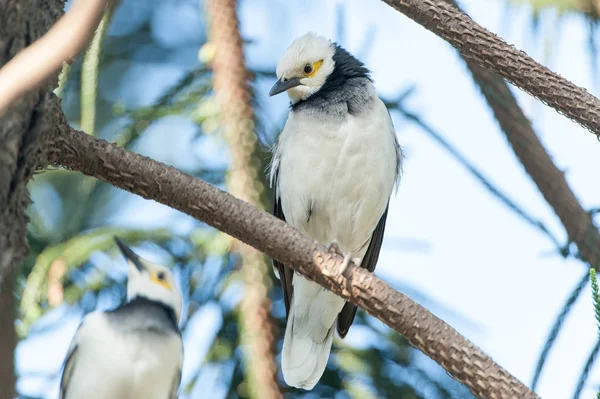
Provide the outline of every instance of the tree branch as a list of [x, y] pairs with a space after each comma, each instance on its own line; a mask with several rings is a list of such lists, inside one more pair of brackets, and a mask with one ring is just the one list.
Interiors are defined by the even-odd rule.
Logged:
[[[571, 241], [576, 244], [581, 258], [587, 262], [598, 271], [600, 271], [600, 233], [594, 224], [591, 215], [581, 205], [565, 179], [565, 175], [556, 166], [535, 133], [529, 121], [519, 106], [516, 99], [503, 79], [486, 69], [479, 66], [475, 61], [465, 58], [465, 62], [475, 81], [480, 88], [501, 128], [512, 147], [514, 152], [527, 172], [531, 177], [546, 200], [551, 206], [561, 221]], [[584, 109], [585, 105], [581, 102], [578, 109]], [[565, 99], [568, 94], [563, 94]]]
[[476, 396], [484, 398], [538, 398], [535, 394], [450, 326], [367, 270], [351, 264], [343, 275], [338, 273], [344, 259], [294, 229], [284, 222], [206, 183], [166, 165], [69, 128], [64, 117], [59, 115], [58, 128], [49, 145], [49, 158], [51, 162], [95, 177], [147, 199], [152, 199], [199, 219], [279, 260], [333, 292], [360, 307], [406, 337], [408, 341], [447, 370], [449, 374], [466, 385]]
[[528, 213], [505, 194], [488, 179], [470, 162], [440, 134], [434, 130], [431, 126], [426, 123], [417, 115], [412, 113], [406, 109], [399, 103], [394, 108], [403, 116], [414, 123], [435, 140], [460, 164], [466, 168], [470, 173], [490, 194], [496, 198], [530, 225], [540, 231], [554, 243], [558, 252], [564, 251], [559, 241], [541, 221]]
[[445, 40], [453, 46], [468, 60], [497, 74], [589, 130], [600, 138], [600, 101], [586, 90], [573, 84], [532, 59], [524, 52], [517, 49], [475, 22], [468, 16], [444, 0], [382, 0], [389, 5]]
[[74, 3], [69, 12], [65, 15], [41, 38], [20, 52], [0, 70], [0, 117], [4, 112], [6, 107], [27, 92], [37, 87], [60, 70], [62, 63], [74, 57], [87, 43], [99, 22], [107, 0], [79, 0]]

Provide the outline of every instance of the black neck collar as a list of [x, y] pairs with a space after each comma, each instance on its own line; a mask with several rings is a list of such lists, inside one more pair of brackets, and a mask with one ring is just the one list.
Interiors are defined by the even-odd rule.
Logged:
[[143, 296], [138, 295], [128, 302], [128, 306], [129, 305], [137, 306], [142, 305], [152, 306], [156, 308], [162, 309], [166, 314], [169, 319], [177, 329], [178, 327], [178, 323], [175, 311], [172, 307], [168, 305], [163, 302], [147, 298]]
[[348, 102], [356, 93], [354, 89], [362, 84], [366, 81], [372, 82], [369, 71], [362, 62], [357, 59], [345, 49], [336, 43], [334, 43], [335, 51], [333, 58], [335, 64], [333, 70], [319, 90], [304, 100], [291, 104], [292, 110], [297, 111], [310, 107], [316, 107], [320, 108], [333, 103]]

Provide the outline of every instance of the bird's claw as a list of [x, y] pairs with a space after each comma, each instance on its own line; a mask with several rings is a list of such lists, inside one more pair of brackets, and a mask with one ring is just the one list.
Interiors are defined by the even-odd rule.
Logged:
[[344, 255], [344, 259], [340, 268], [339, 273], [343, 275], [346, 271], [350, 263], [351, 262], [358, 266], [360, 266], [362, 259], [360, 258], [353, 258], [351, 254]]
[[362, 260], [359, 258], [352, 258], [352, 254], [350, 253], [344, 255], [341, 250], [337, 241], [333, 240], [330, 244], [328, 248], [329, 252], [333, 252], [339, 255], [344, 257], [341, 267], [339, 271], [340, 274], [344, 274], [348, 267], [351, 261], [357, 265], [361, 265], [360, 264]]
[[343, 256], [343, 255], [339, 246], [338, 242], [335, 240], [333, 240], [330, 244], [328, 248], [328, 251], [332, 251], [337, 254], [341, 256]]

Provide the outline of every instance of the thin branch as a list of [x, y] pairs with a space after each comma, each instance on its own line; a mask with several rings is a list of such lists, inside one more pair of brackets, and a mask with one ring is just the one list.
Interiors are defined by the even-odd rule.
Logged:
[[0, 116], [4, 113], [5, 108], [24, 94], [38, 86], [51, 76], [59, 71], [63, 63], [76, 55], [86, 44], [94, 32], [99, 22], [107, 0], [78, 0], [72, 6], [68, 13], [63, 16], [44, 36], [20, 52], [5, 65], [0, 71]]
[[477, 396], [483, 398], [535, 398], [539, 397], [450, 326], [427, 310], [368, 271], [352, 263], [343, 274], [338, 273], [344, 259], [282, 221], [208, 184], [164, 164], [131, 152], [69, 128], [64, 116], [59, 115], [54, 136], [49, 143], [49, 158], [51, 162], [95, 177], [147, 199], [152, 199], [192, 216], [262, 251], [352, 303], [359, 306], [407, 338], [410, 343], [439, 364], [453, 377], [467, 386]]
[[97, 99], [97, 92], [99, 69], [102, 43], [112, 16], [113, 7], [107, 7], [95, 33], [88, 50], [83, 57], [81, 76], [81, 129], [88, 134], [95, 135]]
[[537, 363], [531, 386], [531, 389], [535, 391], [536, 388], [548, 355], [555, 342], [567, 316], [570, 312], [573, 306], [583, 291], [587, 284], [589, 274], [585, 273], [584, 277], [579, 282], [568, 298], [559, 315], [555, 321], [545, 342], [544, 348], [543, 348]]
[[478, 24], [448, 1], [442, 0], [382, 0], [389, 5], [445, 40], [457, 49], [463, 57], [477, 65], [497, 74], [589, 130], [600, 137], [600, 101], [585, 89], [575, 85], [532, 59], [524, 52], [517, 49]]
[[585, 364], [577, 384], [575, 391], [573, 395], [573, 399], [579, 399], [582, 391], [589, 376], [589, 374], [595, 361], [597, 356], [600, 351], [600, 339], [598, 339], [595, 344]]
[[480, 182], [488, 191], [529, 224], [543, 233], [554, 243], [558, 251], [562, 252], [562, 247], [559, 241], [541, 221], [530, 215], [512, 200], [498, 188], [487, 178], [469, 161], [440, 134], [427, 124], [418, 116], [408, 111], [398, 103], [394, 108], [406, 118], [412, 121], [439, 143], [444, 148]]

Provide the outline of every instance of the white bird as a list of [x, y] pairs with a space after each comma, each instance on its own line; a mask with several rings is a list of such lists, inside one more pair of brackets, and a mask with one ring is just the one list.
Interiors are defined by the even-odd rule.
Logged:
[[[311, 32], [293, 41], [281, 58], [276, 69], [278, 80], [268, 94], [272, 96], [286, 91], [291, 101], [289, 116], [275, 146], [270, 172], [270, 180], [275, 192], [274, 214], [321, 243], [345, 255], [345, 265], [354, 257], [363, 268], [374, 271], [382, 244], [389, 200], [395, 184], [399, 181], [402, 155], [387, 108], [377, 95], [366, 67], [338, 44]], [[274, 267], [282, 285], [287, 315], [287, 321], [282, 354], [282, 372], [287, 385], [311, 390], [322, 376], [329, 358], [335, 326], [342, 339], [347, 334], [356, 314], [356, 307], [275, 260]]]
[[60, 399], [129, 399], [133, 398], [156, 399], [176, 399], [181, 377], [183, 350], [181, 334], [177, 324], [180, 316], [182, 299], [169, 269], [139, 257], [119, 239], [114, 237], [128, 263], [127, 302], [111, 311], [91, 313], [85, 316], [74, 337], [66, 358], [60, 386]]

